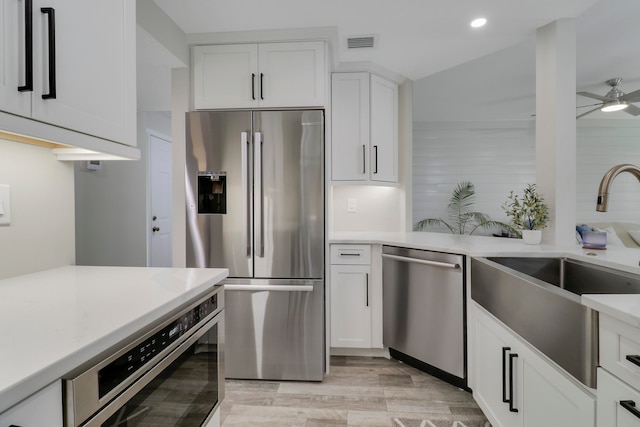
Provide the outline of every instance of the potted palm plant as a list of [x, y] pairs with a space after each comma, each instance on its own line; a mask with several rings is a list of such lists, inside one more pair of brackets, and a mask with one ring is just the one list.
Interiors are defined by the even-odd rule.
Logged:
[[525, 244], [539, 244], [541, 240], [541, 230], [547, 227], [549, 220], [549, 209], [542, 196], [537, 193], [535, 184], [528, 184], [523, 193], [521, 198], [511, 190], [507, 201], [502, 207], [507, 216], [511, 218], [511, 223], [514, 229], [521, 230], [523, 240]]
[[510, 231], [514, 231], [510, 225], [497, 221], [493, 220], [486, 214], [472, 210], [475, 200], [475, 188], [473, 183], [464, 181], [457, 184], [449, 200], [448, 209], [448, 220], [437, 218], [430, 218], [424, 219], [416, 223], [414, 227], [414, 231], [425, 231], [429, 227], [441, 227], [445, 228], [453, 234], [472, 234], [479, 229], [505, 229]]

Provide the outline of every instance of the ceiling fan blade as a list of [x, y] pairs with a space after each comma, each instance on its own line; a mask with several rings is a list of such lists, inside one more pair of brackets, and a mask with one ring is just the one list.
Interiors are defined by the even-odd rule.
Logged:
[[576, 119], [578, 119], [587, 115], [595, 111], [600, 109], [600, 106], [597, 107], [588, 111], [577, 116]]
[[602, 106], [604, 104], [602, 103], [597, 103], [593, 104], [589, 104], [581, 106], [577, 106], [576, 108], [583, 108], [590, 107], [598, 105], [598, 106]]
[[620, 99], [629, 102], [635, 102], [640, 101], [640, 90], [636, 90], [636, 91], [628, 93], [622, 96]]
[[591, 93], [587, 92], [577, 92], [577, 94], [583, 96], [591, 98], [596, 99], [607, 102], [613, 100], [610, 98], [606, 97]]
[[634, 116], [636, 116], [640, 115], [640, 108], [634, 105], [630, 105], [632, 104], [628, 105], [626, 109], [624, 109], [625, 112], [630, 114]]

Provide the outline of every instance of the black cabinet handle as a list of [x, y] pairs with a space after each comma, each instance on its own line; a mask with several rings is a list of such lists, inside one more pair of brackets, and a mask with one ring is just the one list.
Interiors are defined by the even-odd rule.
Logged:
[[359, 257], [360, 255], [360, 253], [342, 253], [341, 251], [340, 256], [354, 256]]
[[509, 399], [507, 398], [506, 383], [506, 360], [507, 352], [510, 351], [510, 347], [502, 347], [502, 399], [503, 403], [509, 403]]
[[25, 84], [22, 86], [18, 86], [18, 91], [22, 92], [29, 91], [33, 91], [33, 21], [32, 17], [33, 13], [33, 7], [32, 0], [25, 0], [24, 12], [25, 14]]
[[519, 356], [516, 354], [510, 354], [509, 357], [509, 408], [510, 412], [518, 412], [518, 409], [514, 407], [513, 390], [513, 384], [514, 380], [513, 379], [514, 375], [513, 371], [514, 363], [514, 359]]
[[252, 92], [252, 100], [255, 100], [255, 77], [256, 77], [255, 73], [252, 73]]
[[56, 61], [55, 38], [55, 9], [50, 7], [45, 7], [40, 9], [42, 13], [48, 15], [48, 58], [49, 62], [48, 66], [49, 82], [49, 93], [41, 95], [43, 99], [55, 99], [57, 94], [56, 89]]
[[377, 174], [378, 172], [378, 146], [376, 145], [374, 145], [374, 172], [372, 173]]
[[636, 410], [636, 405], [634, 401], [630, 400], [625, 400], [619, 402], [621, 406], [634, 415], [635, 417], [640, 418], [640, 412], [637, 408]]
[[362, 146], [363, 162], [363, 169], [362, 173], [365, 174], [366, 172], [366, 145], [364, 145]]
[[638, 366], [640, 366], [640, 355], [627, 355], [626, 357], [626, 361], [627, 360], [634, 364]]
[[369, 307], [369, 274], [367, 273], [365, 274], [366, 282], [366, 307]]
[[262, 73], [260, 73], [260, 99], [263, 100], [264, 100], [263, 94], [264, 78], [264, 74]]

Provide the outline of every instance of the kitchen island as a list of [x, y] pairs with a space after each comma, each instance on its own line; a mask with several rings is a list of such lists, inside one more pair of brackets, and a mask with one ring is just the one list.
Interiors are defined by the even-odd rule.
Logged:
[[227, 269], [113, 267], [68, 266], [6, 279], [0, 281], [0, 334], [2, 341], [0, 355], [0, 414], [4, 411], [60, 378], [75, 368], [176, 310], [210, 290], [228, 274]]

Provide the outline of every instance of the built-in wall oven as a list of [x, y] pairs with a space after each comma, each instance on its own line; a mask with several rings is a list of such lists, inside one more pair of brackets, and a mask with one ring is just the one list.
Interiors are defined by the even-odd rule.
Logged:
[[213, 291], [163, 320], [149, 331], [121, 345], [64, 377], [65, 427], [84, 427], [177, 426], [186, 427], [207, 425], [224, 396], [224, 295], [222, 286], [216, 286]]

